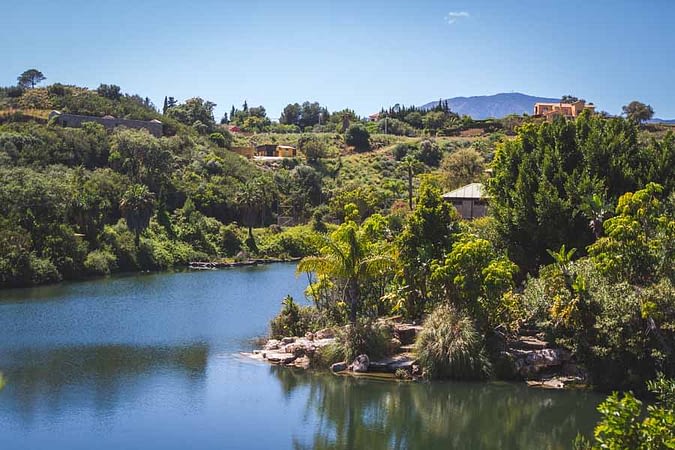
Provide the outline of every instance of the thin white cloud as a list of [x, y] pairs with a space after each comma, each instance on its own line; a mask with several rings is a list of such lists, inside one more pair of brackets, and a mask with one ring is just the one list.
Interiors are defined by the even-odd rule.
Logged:
[[448, 24], [454, 24], [458, 20], [462, 18], [466, 18], [471, 16], [470, 15], [469, 13], [465, 11], [461, 11], [457, 12], [449, 12], [446, 17], [446, 20]]

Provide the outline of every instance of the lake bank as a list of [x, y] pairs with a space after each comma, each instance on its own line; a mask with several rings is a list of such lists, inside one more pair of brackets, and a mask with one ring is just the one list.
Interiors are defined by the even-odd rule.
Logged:
[[294, 276], [294, 264], [277, 264], [220, 271], [192, 271], [136, 275], [0, 292], [0, 369], [8, 382], [0, 394], [0, 423], [4, 424], [0, 440], [2, 448], [136, 449], [223, 448], [314, 448], [329, 444], [336, 448], [389, 448], [396, 443], [407, 448], [569, 448], [578, 431], [588, 435], [598, 417], [595, 407], [603, 396], [588, 392], [540, 391], [509, 383], [385, 383], [275, 367], [240, 357], [238, 351], [255, 349], [254, 338], [267, 334], [269, 321], [278, 311], [282, 297], [288, 293], [300, 299], [307, 280]]

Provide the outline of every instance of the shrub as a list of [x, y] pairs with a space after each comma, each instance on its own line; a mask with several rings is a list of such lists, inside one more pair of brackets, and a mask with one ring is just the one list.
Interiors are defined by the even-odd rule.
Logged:
[[237, 254], [241, 250], [242, 242], [238, 234], [236, 225], [231, 224], [221, 227], [219, 233], [219, 246], [222, 252], [227, 256], [232, 256]]
[[657, 381], [648, 383], [649, 390], [656, 395], [656, 404], [650, 405], [644, 410], [642, 402], [629, 392], [620, 397], [616, 391], [597, 407], [603, 417], [594, 429], [594, 443], [592, 444], [582, 437], [578, 436], [574, 447], [578, 449], [660, 449], [675, 448], [675, 380], [659, 378]]
[[491, 366], [484, 351], [482, 340], [470, 319], [448, 305], [439, 305], [427, 318], [415, 344], [420, 363], [429, 378], [444, 378], [464, 380], [473, 380], [489, 378], [491, 372]]
[[403, 159], [412, 150], [410, 146], [407, 144], [403, 143], [399, 143], [394, 146], [392, 150], [392, 154], [396, 161], [399, 161]]
[[36, 285], [54, 282], [61, 280], [61, 276], [53, 262], [49, 259], [39, 257], [34, 254], [31, 254], [30, 259], [30, 264], [31, 280], [32, 284]]
[[341, 355], [345, 361], [350, 362], [354, 360], [359, 354], [367, 354], [371, 360], [385, 356], [389, 353], [391, 338], [391, 331], [389, 327], [380, 323], [375, 323], [370, 320], [362, 320], [340, 329], [336, 337], [336, 341], [340, 348]]
[[309, 331], [315, 328], [318, 322], [318, 313], [315, 307], [307, 306], [301, 306], [296, 303], [291, 295], [287, 295], [282, 302], [282, 311], [270, 322], [271, 333], [272, 337], [279, 338], [287, 336], [303, 336]]
[[357, 152], [365, 152], [370, 150], [370, 134], [366, 128], [361, 124], [352, 124], [347, 130], [345, 136], [345, 143], [350, 146], [354, 147]]
[[300, 257], [318, 254], [323, 242], [320, 234], [314, 231], [311, 231], [305, 226], [286, 229], [279, 233], [268, 236], [261, 240], [259, 247], [260, 253], [267, 256], [277, 256]]
[[232, 138], [231, 134], [227, 131], [223, 129], [223, 132], [215, 132], [210, 134], [209, 137], [210, 141], [217, 145], [218, 147], [223, 148], [229, 148], [232, 143]]
[[99, 249], [101, 250], [95, 250], [87, 254], [84, 265], [88, 273], [98, 275], [106, 275], [111, 273], [116, 267], [116, 256], [107, 250]]

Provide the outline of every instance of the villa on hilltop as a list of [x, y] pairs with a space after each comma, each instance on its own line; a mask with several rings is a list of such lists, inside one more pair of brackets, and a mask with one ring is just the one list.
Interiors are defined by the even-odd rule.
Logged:
[[594, 113], [596, 106], [592, 103], [585, 104], [587, 103], [583, 100], [579, 100], [571, 103], [556, 102], [558, 103], [549, 103], [539, 102], [534, 104], [534, 116], [542, 117], [546, 117], [547, 119], [551, 119], [556, 116], [561, 116], [571, 118], [577, 117], [582, 111], [587, 109]]
[[111, 130], [119, 126], [122, 126], [133, 129], [145, 129], [156, 137], [162, 137], [163, 133], [163, 125], [161, 121], [154, 119], [150, 121], [146, 121], [129, 119], [121, 119], [108, 115], [101, 117], [69, 114], [56, 111], [52, 111], [49, 115], [49, 119], [60, 126], [77, 128], [81, 127], [83, 123], [89, 122], [93, 122], [101, 124], [107, 129]]

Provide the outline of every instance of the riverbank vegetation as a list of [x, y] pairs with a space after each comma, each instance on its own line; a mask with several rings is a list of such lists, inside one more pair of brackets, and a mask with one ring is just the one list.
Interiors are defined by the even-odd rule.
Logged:
[[[426, 331], [419, 335], [416, 350], [428, 377], [481, 378], [488, 374], [503, 375], [500, 347], [523, 328], [535, 328], [551, 342], [572, 352], [575, 364], [584, 368], [590, 383], [600, 390], [632, 390], [644, 396], [647, 382], [660, 373], [672, 378], [675, 374], [675, 312], [674, 277], [675, 199], [670, 168], [674, 167], [675, 141], [671, 132], [657, 139], [644, 133], [635, 123], [619, 118], [606, 118], [586, 113], [577, 119], [522, 125], [516, 138], [497, 143], [491, 165], [492, 177], [485, 182], [490, 195], [491, 217], [469, 222], [460, 220], [452, 207], [441, 198], [438, 178], [421, 174], [413, 210], [404, 212], [401, 216], [375, 214], [365, 218], [345, 212], [345, 221], [328, 236], [318, 258], [333, 259], [337, 253], [352, 265], [351, 271], [335, 271], [332, 267], [312, 263], [316, 258], [305, 259], [298, 268], [316, 273], [316, 280], [306, 291], [317, 309], [318, 326], [349, 324], [394, 315], [425, 322]], [[367, 270], [354, 277], [358, 263], [369, 259], [387, 262], [380, 270]], [[456, 361], [479, 369], [450, 369]]]
[[[0, 89], [0, 287], [25, 286], [123, 271], [158, 270], [202, 260], [226, 260], [273, 257], [300, 258], [299, 272], [310, 272], [309, 308], [287, 298], [271, 329], [275, 335], [301, 334], [327, 327], [345, 327], [332, 354], [343, 358], [366, 350], [385, 353], [396, 345], [381, 345], [387, 334], [380, 318], [395, 316], [426, 325], [415, 347], [428, 377], [475, 378], [504, 375], [503, 347], [523, 329], [533, 329], [550, 342], [573, 353], [575, 365], [585, 368], [590, 383], [602, 390], [618, 389], [646, 393], [646, 382], [661, 373], [667, 378], [675, 377], [675, 272], [673, 265], [675, 246], [675, 134], [665, 126], [644, 126], [638, 121], [583, 112], [577, 119], [519, 117], [482, 121], [457, 116], [442, 102], [428, 110], [396, 106], [364, 121], [348, 110], [332, 112], [316, 102], [290, 103], [275, 124], [262, 106], [234, 108], [218, 123], [213, 116], [214, 103], [196, 97], [181, 103], [168, 96], [160, 113], [146, 97], [124, 94], [117, 86], [103, 84], [96, 90], [58, 84], [39, 88], [39, 82]], [[67, 113], [162, 121], [163, 137], [121, 126], [112, 130], [92, 122], [73, 129], [48, 120], [51, 108]], [[490, 216], [466, 222], [441, 195], [444, 190], [479, 181], [486, 185]], [[255, 144], [296, 145], [298, 157], [269, 160], [244, 159], [230, 149]], [[280, 216], [292, 218], [293, 226], [278, 226]]]

